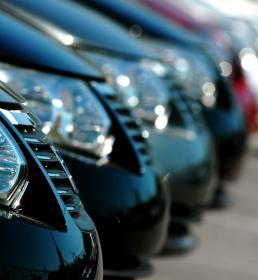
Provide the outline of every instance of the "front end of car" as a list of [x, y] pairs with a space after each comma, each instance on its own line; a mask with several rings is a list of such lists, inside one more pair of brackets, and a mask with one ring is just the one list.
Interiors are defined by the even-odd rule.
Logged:
[[[102, 279], [102, 262], [101, 251], [95, 226], [83, 207], [71, 177], [55, 148], [41, 131], [40, 122], [24, 106], [25, 100], [0, 83], [0, 131], [1, 207], [1, 238], [0, 275], [2, 279], [26, 279], [33, 276], [42, 279], [84, 279], [88, 276], [92, 279]], [[56, 165], [54, 169], [46, 165]]]
[[200, 50], [192, 50], [190, 53], [187, 48], [178, 48], [168, 43], [163, 42], [153, 43], [165, 62], [172, 67], [182, 84], [186, 85], [186, 91], [191, 97], [195, 99], [201, 104], [205, 120], [212, 134], [215, 141], [218, 161], [218, 173], [220, 180], [217, 194], [221, 195], [223, 181], [235, 179], [239, 174], [241, 168], [246, 146], [247, 134], [246, 125], [242, 111], [228, 82], [225, 78], [221, 76], [217, 68], [209, 61], [208, 57], [202, 54]]
[[[138, 126], [134, 121], [128, 109], [120, 105], [112, 88], [103, 83], [94, 80], [87, 84], [81, 80], [72, 79], [17, 67], [1, 63], [1, 77], [5, 76], [5, 81], [9, 86], [23, 94], [32, 110], [42, 122], [42, 131], [50, 137], [58, 147], [74, 177], [76, 183], [80, 191], [80, 196], [88, 211], [98, 226], [103, 253], [110, 262], [111, 270], [117, 259], [125, 255], [133, 256], [150, 255], [159, 249], [165, 236], [167, 216], [165, 190], [161, 182], [156, 182], [150, 170], [149, 164], [150, 160], [145, 145], [145, 141]], [[54, 163], [45, 161], [45, 166], [54, 180], [64, 176], [56, 171], [57, 167]], [[76, 210], [69, 198], [69, 191], [63, 190], [64, 184], [57, 179], [61, 194], [72, 204], [69, 206], [76, 217]], [[31, 142], [36, 151], [42, 152], [35, 142], [32, 138]], [[111, 107], [107, 102], [108, 98], [112, 100]], [[34, 132], [26, 131], [28, 135]]]
[[[150, 151], [154, 157], [152, 168], [159, 179], [165, 178], [171, 189], [174, 204], [183, 204], [189, 211], [178, 210], [181, 214], [176, 220], [184, 218], [183, 222], [199, 218], [208, 194], [212, 188], [211, 180], [214, 174], [214, 160], [213, 145], [210, 135], [202, 121], [195, 119], [194, 114], [191, 108], [198, 104], [186, 104], [186, 98], [181, 98], [181, 93], [172, 84], [168, 85], [168, 81], [173, 82], [174, 78], [170, 77], [166, 68], [160, 61], [147, 57], [148, 51], [129, 37], [123, 30], [116, 27], [111, 23], [92, 11], [83, 9], [76, 5], [51, 1], [51, 5], [61, 12], [57, 15], [47, 13], [47, 5], [39, 6], [32, 2], [25, 2], [21, 3], [22, 12], [18, 8], [18, 13], [21, 18], [65, 45], [63, 34], [69, 34], [73, 40], [69, 42], [70, 47], [84, 59], [98, 65], [114, 90], [105, 88], [104, 92], [100, 91], [100, 97], [104, 102], [103, 95], [107, 91], [108, 99], [105, 95], [110, 107], [114, 106], [113, 102], [121, 103], [118, 109], [114, 108], [120, 115], [118, 119], [125, 120], [124, 114], [130, 123], [129, 111], [133, 112], [133, 118], [139, 123], [143, 124], [143, 131], [131, 134], [134, 142], [138, 142], [136, 146], [140, 153], [145, 153], [143, 144], [139, 145], [146, 138], [151, 147]], [[117, 157], [115, 150], [110, 149], [110, 155], [106, 159], [108, 163], [118, 159], [127, 168], [132, 168], [137, 172], [147, 168], [140, 165], [133, 159], [131, 151], [126, 155], [127, 161], [125, 162]], [[70, 165], [73, 174], [79, 174], [81, 170], [75, 163]], [[69, 15], [77, 20], [69, 23], [65, 22], [64, 18]], [[179, 115], [179, 126], [173, 124], [176, 120], [176, 114]], [[185, 173], [190, 171], [189, 180], [185, 180]], [[110, 178], [114, 177], [114, 173], [109, 170]], [[113, 34], [113, 40], [110, 40], [109, 32]], [[176, 182], [170, 177], [171, 173], [177, 180]], [[98, 161], [103, 164], [103, 157]], [[174, 210], [172, 210], [172, 220], [174, 217]], [[117, 133], [113, 139], [119, 138]], [[101, 200], [98, 196], [96, 203]], [[86, 30], [81, 26], [88, 26]], [[93, 33], [94, 28], [99, 31]], [[202, 145], [208, 149], [201, 149]], [[23, 5], [28, 5], [25, 10]], [[177, 96], [181, 101], [176, 101]], [[192, 157], [187, 157], [190, 152]], [[180, 162], [176, 159], [180, 156]], [[121, 178], [117, 174], [115, 178]], [[116, 158], [111, 156], [115, 154]]]
[[199, 39], [191, 35], [175, 25], [170, 23], [156, 13], [149, 10], [139, 4], [124, 0], [118, 2], [113, 0], [107, 1], [98, 0], [94, 1], [88, 1], [87, 5], [112, 18], [128, 29], [129, 34], [148, 43], [147, 46], [156, 49], [159, 56], [169, 60], [165, 60], [176, 73], [179, 78], [184, 78], [184, 86], [188, 87], [188, 94], [199, 100], [203, 111], [204, 117], [216, 144], [218, 163], [218, 174], [220, 178], [217, 191], [212, 204], [217, 207], [223, 207], [227, 205], [229, 201], [224, 187], [225, 180], [235, 178], [240, 172], [244, 153], [246, 145], [246, 138], [247, 132], [246, 125], [242, 111], [231, 89], [229, 84], [224, 77], [221, 77], [220, 72], [216, 64], [211, 59], [202, 45]]
[[[134, 117], [138, 122], [142, 123], [143, 129], [142, 133], [150, 145], [150, 150], [153, 160], [152, 165], [155, 173], [160, 177], [164, 177], [172, 174], [168, 180], [169, 184], [173, 186], [171, 190], [173, 199], [173, 203], [177, 203], [180, 195], [180, 202], [182, 203], [201, 206], [207, 194], [207, 184], [210, 180], [212, 176], [214, 164], [212, 141], [201, 116], [201, 108], [198, 103], [191, 99], [185, 94], [185, 90], [181, 87], [169, 69], [160, 61], [148, 58], [128, 59], [124, 57], [101, 52], [96, 49], [95, 52], [81, 50], [77, 50], [85, 59], [90, 59], [99, 66], [105, 75], [107, 80], [117, 91], [118, 97], [127, 108], [132, 110]], [[190, 199], [188, 198], [187, 191], [193, 191]], [[189, 175], [186, 180], [185, 176], [186, 169]], [[193, 182], [197, 183], [193, 187]], [[194, 189], [197, 195], [194, 195]]]
[[143, 126], [143, 135], [146, 139], [150, 147], [150, 154], [153, 159], [152, 166], [154, 173], [161, 178], [165, 178], [170, 189], [172, 201], [169, 231], [169, 238], [164, 250], [169, 251], [182, 251], [190, 249], [195, 242], [190, 234], [188, 224], [201, 220], [204, 207], [212, 197], [215, 183], [215, 153], [212, 139], [202, 118], [200, 105], [185, 94], [185, 90], [178, 84], [165, 65], [156, 60], [144, 59], [128, 60], [124, 57], [115, 56], [113, 52], [110, 56], [97, 51], [91, 52], [79, 50], [79, 53], [84, 57], [92, 60], [100, 66], [107, 80], [117, 91], [118, 96], [123, 104], [132, 111], [134, 116]]
[[174, 1], [156, 2], [152, 0], [139, 0], [139, 2], [159, 13], [173, 23], [178, 24], [200, 38], [205, 48], [205, 52], [209, 53], [220, 69], [221, 75], [227, 78], [244, 114], [248, 132], [254, 132], [257, 128], [257, 105], [255, 101], [255, 92], [253, 84], [250, 80], [246, 71], [255, 73], [254, 70], [256, 64], [255, 49], [255, 40], [256, 36], [252, 30], [253, 23], [248, 28], [248, 23], [235, 18], [228, 18], [200, 2], [187, 0], [178, 2]]
[[[101, 76], [87, 73], [90, 68], [70, 52], [30, 27], [8, 16], [2, 16], [1, 20], [9, 27], [14, 20], [19, 34], [23, 34], [24, 41], [31, 50], [33, 62], [32, 64], [19, 53], [19, 59], [24, 59], [19, 65], [16, 60], [9, 60], [8, 46], [6, 49], [8, 54], [4, 57], [0, 67], [1, 79], [11, 88], [21, 93], [26, 98], [27, 104], [42, 122], [42, 132], [47, 135], [56, 144], [72, 174], [75, 182], [80, 192], [80, 197], [88, 212], [94, 220], [98, 229], [104, 258], [104, 269], [105, 275], [130, 275], [134, 277], [151, 273], [150, 267], [140, 258], [153, 254], [159, 250], [165, 240], [168, 221], [168, 197], [162, 180], [158, 181], [152, 174], [147, 148], [139, 126], [126, 108], [117, 100], [114, 90], [106, 84]], [[50, 162], [45, 165], [54, 180], [64, 175], [56, 172], [57, 165]], [[57, 67], [66, 65], [58, 63], [53, 67], [53, 61], [59, 58], [63, 53], [62, 61], [72, 65], [60, 71]], [[72, 202], [62, 184], [60, 184], [60, 194], [67, 198], [69, 209], [73, 210]], [[32, 41], [37, 45], [39, 40], [44, 48], [34, 48]], [[6, 46], [11, 42], [3, 40], [2, 46]], [[13, 36], [11, 40], [12, 47], [17, 37]], [[124, 265], [117, 267], [118, 260]], [[83, 225], [83, 221], [79, 218], [78, 223]], [[47, 72], [41, 67], [47, 65]], [[47, 55], [43, 63], [43, 55]], [[81, 66], [83, 70], [78, 74]]]

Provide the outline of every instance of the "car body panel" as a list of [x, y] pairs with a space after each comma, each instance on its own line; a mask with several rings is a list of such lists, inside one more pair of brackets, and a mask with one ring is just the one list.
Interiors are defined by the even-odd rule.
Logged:
[[[26, 177], [28, 185], [15, 210], [10, 208], [1, 206], [0, 215], [0, 242], [1, 246], [0, 267], [0, 279], [28, 279], [28, 277], [39, 277], [39, 279], [81, 279], [85, 272], [89, 272], [94, 279], [102, 279], [102, 260], [98, 237], [95, 226], [88, 216], [87, 226], [83, 232], [77, 225], [75, 221], [67, 210], [48, 174], [37, 158], [33, 151], [22, 136], [18, 129], [18, 125], [13, 125], [1, 110], [0, 117], [0, 124], [5, 127], [19, 146], [27, 162], [28, 173]], [[18, 103], [7, 105], [1, 102], [0, 107], [5, 110], [11, 110], [11, 106], [17, 107]], [[1, 90], [8, 92], [0, 83]], [[19, 110], [23, 109], [22, 105]]]
[[[229, 34], [224, 30], [227, 23], [227, 21], [217, 14], [212, 12], [204, 7], [199, 13], [193, 14], [188, 11], [193, 10], [199, 10], [200, 6], [193, 1], [189, 1], [181, 4], [171, 1], [164, 1], [166, 2], [151, 0], [139, 0], [139, 2], [143, 3], [147, 6], [150, 7], [174, 23], [176, 23], [192, 31], [201, 38], [214, 46], [217, 45], [218, 48], [228, 56], [233, 67], [233, 72], [229, 78], [232, 79], [232, 85], [238, 101], [245, 115], [246, 122], [250, 131], [255, 131], [257, 128], [257, 111], [254, 92], [248, 83], [241, 68], [237, 48], [232, 41]], [[191, 9], [185, 7], [187, 2]]]
[[[234, 94], [227, 81], [220, 76], [220, 73], [214, 62], [205, 53], [205, 57], [209, 66], [215, 70], [217, 78], [217, 86], [219, 89], [221, 102], [228, 105], [216, 106], [210, 109], [204, 110], [204, 117], [217, 145], [217, 150], [224, 152], [223, 159], [219, 160], [222, 165], [222, 169], [228, 171], [230, 175], [231, 173], [230, 169], [235, 170], [231, 160], [232, 152], [228, 153], [228, 147], [230, 147], [230, 143], [235, 136], [238, 140], [239, 145], [236, 147], [234, 161], [237, 166], [241, 166], [241, 164], [246, 145], [246, 134], [247, 136], [246, 124], [241, 109], [237, 103]], [[188, 46], [179, 42], [181, 40], [175, 40], [175, 36], [178, 32], [174, 32], [175, 29], [179, 31], [175, 25], [170, 24], [166, 21], [158, 20], [154, 20], [161, 17], [148, 17], [148, 11], [142, 6], [135, 2], [131, 2], [126, 0], [122, 0], [118, 2], [114, 0], [109, 1], [97, 0], [95, 1], [87, 1], [87, 3], [81, 2], [83, 4], [91, 6], [103, 14], [108, 15], [127, 27], [137, 24], [145, 31], [145, 35], [159, 40], [162, 39], [166, 44], [171, 43], [171, 47], [174, 44], [180, 44], [182, 48], [186, 48], [191, 47], [191, 52], [203, 53], [202, 44], [197, 43], [192, 41], [192, 37], [187, 36], [187, 33], [184, 33], [184, 39], [188, 41]], [[220, 173], [222, 179], [226, 179], [232, 176], [227, 176], [225, 172]], [[154, 21], [155, 21], [154, 33], [151, 29]], [[169, 35], [165, 36], [164, 27]], [[236, 176], [240, 172], [234, 172]], [[220, 157], [221, 153], [216, 154]], [[130, 5], [131, 9], [127, 9]], [[156, 34], [160, 32], [160, 36]]]
[[[74, 176], [75, 182], [81, 186], [81, 200], [87, 202], [87, 210], [93, 218], [98, 227], [102, 244], [104, 258], [115, 254], [128, 255], [150, 255], [156, 253], [160, 248], [165, 238], [168, 215], [168, 203], [166, 203], [165, 190], [163, 186], [159, 186], [154, 180], [151, 174], [147, 169], [144, 176], [129, 173], [125, 169], [124, 171], [107, 166], [102, 166], [97, 169], [93, 166], [71, 157], [64, 156], [69, 168]], [[86, 174], [85, 178], [81, 177], [82, 172]], [[83, 190], [82, 185], [88, 185]], [[98, 185], [98, 192], [95, 191]], [[112, 244], [109, 240], [113, 240]], [[161, 239], [161, 232], [163, 236]]]
[[185, 31], [181, 28], [174, 28], [167, 20], [155, 13], [150, 10], [143, 7], [137, 7], [134, 1], [123, 1], [109, 0], [111, 1], [94, 0], [85, 2], [80, 0], [74, 0], [80, 3], [97, 9], [102, 13], [108, 15], [120, 23], [127, 27], [130, 27], [134, 25], [139, 25], [142, 29], [142, 36], [147, 36], [149, 35], [157, 37], [160, 39], [170, 40], [176, 43], [182, 44], [186, 47], [193, 46], [190, 44], [197, 44], [201, 42], [189, 33]]
[[[115, 166], [119, 167], [99, 167], [94, 159], [90, 159], [86, 157], [86, 161], [81, 161], [84, 155], [68, 149], [63, 153], [64, 157], [67, 161], [67, 165], [72, 168], [74, 178], [77, 183], [85, 206], [95, 218], [99, 215], [104, 218], [105, 223], [101, 223], [96, 219], [97, 227], [105, 226], [100, 235], [100, 242], [107, 244], [112, 247], [112, 250], [107, 252], [110, 260], [113, 254], [116, 258], [127, 254], [135, 255], [150, 254], [157, 251], [163, 243], [165, 238], [168, 221], [167, 208], [168, 207], [167, 198], [164, 194], [164, 189], [157, 184], [156, 179], [147, 165], [143, 161], [142, 157], [133, 143], [132, 137], [129, 134], [124, 125], [121, 125], [120, 117], [100, 93], [96, 95], [106, 110], [112, 121], [112, 126], [117, 136], [116, 153], [119, 157], [120, 163]], [[145, 216], [151, 223], [151, 227], [142, 224], [142, 227], [137, 229], [132, 220], [131, 211], [139, 212], [143, 206], [145, 210], [142, 219], [143, 221]], [[93, 78], [85, 73], [83, 77], [86, 83], [90, 82], [99, 83], [98, 77]], [[124, 237], [123, 246], [116, 246], [116, 236]], [[114, 214], [120, 214], [120, 223], [115, 223], [116, 227], [113, 224], [113, 218]], [[72, 71], [76, 64], [66, 73], [74, 77], [78, 74]], [[49, 48], [46, 44], [44, 48], [54, 55], [53, 49]], [[131, 169], [125, 165], [121, 167], [121, 161], [125, 162], [130, 166], [134, 165]], [[42, 70], [37, 63], [35, 63], [34, 69], [39, 71]], [[26, 53], [17, 53], [26, 61]], [[8, 37], [16, 37], [15, 33], [13, 29]], [[25, 37], [22, 39], [29, 44], [30, 37]], [[135, 232], [139, 233], [140, 238], [134, 239]], [[145, 244], [140, 251], [139, 249], [141, 242], [146, 242]], [[126, 231], [123, 226], [123, 222], [128, 223]], [[108, 210], [103, 217], [103, 210], [100, 214], [101, 209]], [[160, 210], [158, 214], [152, 215], [156, 209]], [[124, 199], [124, 205], [120, 204], [122, 196]], [[37, 36], [41, 36], [45, 38], [44, 34], [37, 34]], [[108, 235], [113, 230], [115, 235]], [[25, 24], [21, 23], [21, 24], [25, 30]], [[132, 246], [128, 248], [129, 241]], [[126, 161], [131, 158], [131, 163]], [[15, 47], [19, 50], [19, 44]], [[36, 44], [31, 47], [37, 48]], [[27, 67], [31, 66], [28, 61]], [[64, 148], [60, 146], [60, 151]], [[82, 174], [86, 177], [82, 179]], [[18, 21], [16, 18], [12, 21]], [[36, 55], [40, 56], [40, 52]]]
[[[84, 8], [74, 3], [66, 1], [66, 5], [60, 5], [59, 0], [46, 0], [45, 2], [25, 1], [20, 1], [12, 2], [19, 8], [33, 13], [43, 20], [50, 22], [55, 22], [55, 26], [56, 26], [65, 31], [65, 34], [72, 34], [74, 41], [70, 46], [76, 46], [81, 44], [85, 45], [89, 48], [102, 48], [106, 49], [108, 44], [109, 48], [119, 53], [122, 49], [124, 54], [128, 53], [129, 55], [137, 57], [147, 56], [147, 53], [143, 53], [139, 47], [138, 49], [137, 43], [126, 36], [123, 29], [111, 21], [104, 18], [93, 10]], [[77, 20], [68, 21], [63, 15], [68, 13], [70, 17]], [[112, 36], [110, 36], [110, 33], [104, 33], [107, 24]], [[101, 30], [101, 36], [94, 31]], [[45, 8], [51, 6], [51, 10]], [[49, 32], [52, 26], [45, 32]], [[58, 9], [59, 13], [55, 13]]]
[[[62, 48], [62, 46], [51, 40], [43, 36], [39, 36], [36, 31], [31, 28], [23, 26], [22, 23], [14, 19], [10, 20], [9, 16], [3, 12], [0, 12], [0, 18], [2, 27], [0, 31], [1, 40], [0, 53], [0, 58], [8, 62], [17, 64], [18, 63], [23, 65], [26, 64], [32, 67], [35, 65], [35, 67], [42, 68], [46, 70], [55, 71], [68, 74], [72, 73], [75, 75], [101, 78], [102, 76], [94, 67], [83, 63], [72, 54], [68, 49]], [[15, 36], [12, 34], [18, 34]]]
[[[199, 147], [201, 143], [208, 142], [212, 147], [212, 141], [208, 134], [205, 141], [197, 135], [198, 140], [194, 141], [186, 141], [185, 145], [179, 141], [183, 140], [175, 134], [166, 134], [166, 131], [159, 133], [151, 129], [153, 133], [153, 139], [155, 139], [151, 146], [151, 150], [155, 149], [155, 160], [160, 162], [165, 161], [166, 163], [162, 171], [158, 171], [154, 165], [154, 171], [158, 176], [163, 177], [169, 174], [177, 173], [178, 179], [185, 177], [191, 164], [195, 165], [195, 170], [198, 166], [202, 166], [208, 162], [212, 167], [215, 155], [207, 153], [204, 158], [201, 154], [193, 153], [193, 157], [183, 164], [174, 159], [182, 152], [186, 156], [185, 146], [192, 151], [196, 150], [200, 151]], [[54, 14], [49, 15], [47, 5], [43, 5], [39, 7], [32, 1], [17, 1], [19, 7], [25, 9], [35, 15], [39, 16], [39, 19], [47, 20], [53, 25], [61, 28], [67, 32], [72, 32], [83, 41], [92, 40], [91, 45], [95, 45], [96, 49], [98, 45], [97, 41], [101, 34], [111, 34], [113, 30], [109, 20], [101, 19], [102, 26], [96, 25], [96, 22], [90, 17], [78, 18], [72, 22], [68, 22], [64, 19], [67, 17], [71, 17], [75, 12], [71, 13], [68, 9], [69, 5], [67, 5], [66, 13], [66, 17]], [[118, 47], [121, 45], [120, 40], [125, 46], [129, 40], [131, 44], [127, 46], [126, 50], [119, 48], [119, 52], [112, 42], [110, 46], [110, 38], [102, 37], [102, 50], [105, 50], [109, 55], [120, 56], [123, 54], [123, 58], [128, 59], [130, 54], [131, 59], [136, 59], [135, 53], [135, 49], [138, 49], [138, 58], [145, 58], [146, 54], [148, 54], [148, 50], [134, 40], [130, 40], [129, 36], [126, 36], [126, 32], [123, 32], [123, 36], [117, 38], [116, 42]], [[209, 184], [212, 174], [212, 168], [210, 168], [205, 177], [198, 181], [195, 185], [185, 184], [185, 191], [187, 188], [190, 194], [195, 188], [195, 201], [192, 201], [192, 196], [190, 195], [185, 196], [185, 203], [191, 205], [198, 203], [201, 204], [205, 202], [205, 192], [209, 192], [210, 187]], [[81, 26], [87, 26], [92, 27], [95, 25], [94, 34], [90, 34], [89, 38], [87, 32], [80, 32]], [[177, 196], [178, 192], [174, 194], [174, 190], [180, 188], [181, 182], [177, 187], [177, 180], [172, 185], [172, 196], [175, 202], [177, 202]], [[162, 153], [158, 153], [158, 144], [177, 153], [169, 155], [163, 150]], [[182, 40], [180, 31], [172, 38], [177, 38], [177, 41], [181, 42]], [[61, 1], [54, 1], [56, 7], [61, 7], [65, 6]], [[86, 9], [82, 11], [87, 15], [92, 11]], [[87, 46], [82, 46], [79, 48], [87, 50]], [[171, 149], [170, 147], [171, 143], [175, 146]], [[182, 196], [180, 196], [180, 202], [182, 202]], [[171, 92], [171, 96], [173, 96], [173, 89]], [[203, 127], [203, 131], [205, 131], [206, 127]], [[194, 173], [192, 172], [190, 177], [192, 177]], [[78, 8], [75, 5], [75, 10]], [[166, 32], [169, 32], [166, 27]], [[170, 139], [170, 145], [168, 139]]]

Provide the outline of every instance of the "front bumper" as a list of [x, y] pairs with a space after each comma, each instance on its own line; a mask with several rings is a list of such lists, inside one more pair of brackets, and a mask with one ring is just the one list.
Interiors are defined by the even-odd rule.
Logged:
[[101, 252], [99, 255], [97, 235], [95, 231], [82, 234], [68, 213], [65, 214], [66, 226], [66, 231], [59, 231], [30, 222], [24, 220], [15, 215], [11, 218], [0, 217], [0, 244], [1, 248], [0, 261], [0, 278], [3, 279], [44, 279], [82, 279], [88, 272], [93, 279], [101, 279]]
[[124, 256], [139, 257], [150, 255], [159, 251], [164, 243], [166, 237], [168, 222], [169, 198], [166, 194], [166, 188], [162, 185], [157, 183], [151, 172], [146, 166], [145, 174], [135, 174], [117, 167], [108, 165], [99, 167], [83, 160], [64, 153], [64, 158], [68, 166], [79, 189], [82, 202], [96, 224], [100, 238], [104, 260], [110, 260], [104, 264], [104, 270], [112, 270], [116, 265], [116, 261], [119, 257], [123, 258]]
[[230, 110], [222, 110], [218, 109], [210, 110], [206, 110], [205, 113], [206, 120], [215, 141], [218, 159], [219, 176], [221, 180], [235, 179], [239, 174], [241, 170], [242, 162], [246, 150], [247, 138], [247, 131], [243, 115], [240, 109], [237, 105], [233, 105]]
[[214, 190], [213, 189], [212, 179], [215, 175], [215, 158], [213, 142], [209, 133], [205, 130], [197, 132], [180, 128], [168, 128], [166, 132], [161, 133], [156, 130], [150, 130], [150, 135], [149, 140], [151, 153], [154, 160], [153, 166], [154, 172], [160, 176], [171, 174], [169, 183], [173, 200], [172, 204], [180, 204], [190, 208], [198, 207], [206, 203], [209, 199]]

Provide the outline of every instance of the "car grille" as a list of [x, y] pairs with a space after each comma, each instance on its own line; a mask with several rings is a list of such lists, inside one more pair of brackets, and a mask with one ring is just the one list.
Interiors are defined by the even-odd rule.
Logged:
[[141, 127], [141, 123], [137, 122], [133, 117], [131, 112], [128, 108], [123, 105], [116, 94], [116, 93], [112, 87], [105, 83], [101, 83], [93, 82], [91, 85], [94, 89], [106, 99], [110, 107], [117, 113], [120, 123], [125, 129], [127, 134], [140, 157], [143, 160], [144, 164], [151, 165], [151, 159], [149, 155], [147, 144], [145, 139], [142, 135], [143, 131]]
[[[202, 115], [202, 109], [201, 105], [197, 101], [190, 97], [185, 93], [185, 90], [181, 84], [174, 78], [170, 76], [164, 77], [164, 81], [167, 85], [172, 95], [172, 101], [173, 105], [172, 105], [177, 114], [181, 116], [181, 125], [183, 125], [187, 128], [193, 130], [197, 130], [203, 129], [204, 125], [204, 121]], [[173, 109], [171, 117], [171, 119], [173, 124]]]
[[38, 159], [47, 172], [55, 187], [57, 191], [61, 197], [67, 209], [74, 218], [78, 215], [82, 205], [77, 195], [77, 191], [72, 180], [72, 178], [65, 165], [63, 160], [60, 157], [55, 148], [51, 144], [43, 133], [39, 128], [32, 125], [27, 125], [18, 124], [16, 127], [27, 143], [31, 148]]

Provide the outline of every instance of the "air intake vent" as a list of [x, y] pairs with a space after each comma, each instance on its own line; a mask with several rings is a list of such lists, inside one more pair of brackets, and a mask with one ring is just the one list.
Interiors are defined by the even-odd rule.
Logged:
[[[193, 98], [189, 97], [186, 93], [184, 88], [178, 83], [176, 79], [170, 76], [164, 78], [164, 81], [167, 85], [171, 92], [173, 107], [175, 107], [177, 112], [181, 117], [185, 127], [193, 130], [197, 130], [203, 129], [204, 125], [204, 123], [201, 112], [202, 108], [198, 101], [197, 101]], [[172, 124], [173, 122], [173, 111], [171, 116]]]
[[16, 125], [16, 127], [19, 131], [23, 137], [26, 142], [28, 143], [42, 165], [46, 170], [53, 183], [54, 184], [66, 207], [73, 217], [77, 217], [82, 206], [77, 194], [76, 195], [76, 190], [72, 180], [71, 176], [65, 166], [64, 162], [59, 156], [55, 149], [49, 142], [47, 138], [39, 128], [33, 126], [23, 125]]
[[107, 99], [109, 104], [113, 110], [115, 110], [118, 114], [121, 122], [123, 123], [126, 128], [128, 136], [129, 136], [134, 144], [134, 145], [138, 152], [141, 156], [146, 164], [149, 165], [151, 164], [151, 160], [148, 152], [147, 145], [145, 139], [142, 135], [142, 130], [140, 124], [137, 123], [133, 117], [130, 110], [122, 104], [121, 103], [118, 98], [113, 88], [108, 85], [104, 83], [98, 83], [94, 82], [92, 85], [96, 91]]

